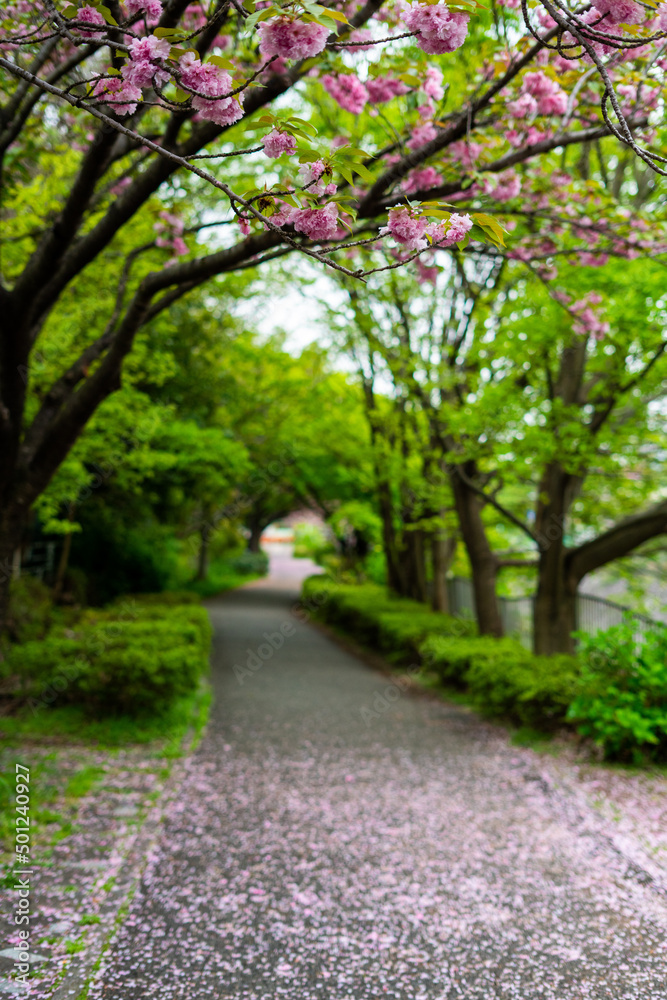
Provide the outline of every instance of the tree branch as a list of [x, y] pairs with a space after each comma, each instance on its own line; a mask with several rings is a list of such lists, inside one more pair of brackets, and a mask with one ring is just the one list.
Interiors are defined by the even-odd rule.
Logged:
[[594, 539], [568, 551], [565, 558], [566, 572], [579, 583], [586, 575], [610, 562], [627, 555], [640, 545], [657, 536], [667, 533], [667, 500], [663, 500], [650, 509], [624, 519]]

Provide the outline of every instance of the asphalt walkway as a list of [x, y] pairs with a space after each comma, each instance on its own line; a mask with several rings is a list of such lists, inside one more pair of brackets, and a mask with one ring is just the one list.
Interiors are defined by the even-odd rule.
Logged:
[[347, 1000], [455, 1000], [580, 1000], [664, 1000], [667, 995], [667, 897], [660, 880], [620, 853], [597, 816], [572, 800], [536, 763], [536, 755], [512, 747], [504, 731], [433, 697], [403, 692], [292, 613], [305, 564], [277, 557], [271, 577], [210, 603], [215, 635], [214, 669], [215, 703], [207, 734], [189, 764], [180, 796], [170, 812], [141, 887], [91, 990], [91, 1000], [205, 1000]]

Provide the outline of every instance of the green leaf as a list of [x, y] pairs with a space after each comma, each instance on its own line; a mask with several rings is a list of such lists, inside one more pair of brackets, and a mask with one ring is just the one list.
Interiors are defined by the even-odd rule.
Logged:
[[102, 15], [105, 21], [109, 24], [113, 26], [117, 26], [117, 22], [112, 15], [110, 10], [104, 5], [99, 5], [97, 8]]

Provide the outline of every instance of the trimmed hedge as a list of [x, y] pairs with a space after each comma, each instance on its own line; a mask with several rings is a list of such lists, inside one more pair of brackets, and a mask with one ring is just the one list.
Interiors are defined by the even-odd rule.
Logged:
[[144, 606], [153, 605], [167, 606], [200, 605], [200, 598], [197, 594], [187, 590], [174, 590], [151, 593], [129, 594], [122, 595], [106, 606], [106, 610], [113, 610], [137, 604]]
[[576, 658], [567, 656], [535, 657], [514, 639], [477, 636], [474, 622], [430, 611], [421, 603], [391, 596], [383, 587], [367, 584], [361, 586], [339, 585], [329, 578], [314, 576], [305, 581], [303, 591], [304, 604], [324, 620], [342, 628], [363, 643], [389, 655], [399, 662], [417, 661], [447, 682], [468, 690], [474, 703], [488, 714], [506, 718], [520, 725], [549, 728], [565, 722], [567, 711], [575, 692], [579, 670]]
[[211, 628], [205, 608], [194, 605], [161, 605], [149, 603], [145, 606], [128, 604], [125, 611], [121, 607], [86, 611], [74, 628], [53, 630], [45, 639], [26, 643], [11, 650], [7, 665], [9, 672], [21, 679], [24, 692], [37, 701], [80, 704], [97, 714], [120, 712], [132, 715], [148, 710], [161, 711], [179, 698], [193, 692], [208, 669]]
[[419, 648], [422, 641], [429, 634], [456, 636], [468, 636], [476, 634], [476, 625], [470, 621], [431, 611], [422, 603], [392, 596], [385, 587], [373, 584], [352, 585], [338, 584], [326, 576], [313, 576], [304, 581], [302, 594], [305, 606], [316, 613], [319, 618], [346, 631], [362, 643], [375, 648], [397, 662], [413, 662], [419, 658]]

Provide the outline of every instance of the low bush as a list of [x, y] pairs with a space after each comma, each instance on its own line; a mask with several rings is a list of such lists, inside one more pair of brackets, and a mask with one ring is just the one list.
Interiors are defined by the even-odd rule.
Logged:
[[421, 659], [444, 680], [467, 689], [474, 702], [488, 714], [507, 718], [520, 725], [550, 727], [563, 722], [573, 695], [579, 667], [575, 658], [566, 656], [543, 657], [533, 655], [514, 639], [485, 637], [459, 639], [430, 635], [420, 646]]
[[551, 728], [564, 723], [574, 692], [579, 669], [575, 658], [567, 656], [534, 656], [524, 651], [523, 657], [505, 647], [493, 655], [474, 655], [466, 678], [469, 692], [474, 702], [490, 715], [504, 717], [517, 724], [545, 728]]
[[264, 575], [268, 572], [269, 560], [268, 555], [262, 551], [256, 553], [246, 550], [237, 556], [228, 560], [228, 565], [232, 571], [241, 575]]
[[583, 667], [568, 714], [569, 719], [577, 724], [581, 733], [592, 738], [603, 748], [606, 759], [639, 763], [645, 760], [667, 761], [667, 629], [657, 631], [637, 642], [632, 625], [626, 624], [592, 635], [578, 634], [579, 648]]
[[54, 621], [54, 610], [51, 589], [38, 579], [25, 574], [11, 584], [8, 623], [8, 633], [13, 642], [23, 642], [42, 638]]
[[474, 623], [431, 611], [423, 603], [391, 595], [385, 587], [370, 583], [358, 585], [340, 584], [324, 576], [312, 576], [305, 581], [303, 591], [304, 600], [324, 621], [341, 628], [362, 642], [401, 662], [416, 659], [421, 640], [429, 634], [462, 636], [476, 633]]
[[162, 711], [177, 699], [193, 691], [208, 668], [211, 628], [205, 609], [195, 605], [159, 605], [150, 603], [126, 611], [116, 608], [86, 611], [73, 629], [55, 629], [43, 640], [29, 642], [13, 648], [8, 657], [8, 671], [20, 679], [24, 693], [37, 701], [78, 704], [97, 714], [114, 713], [136, 714], [146, 710]]
[[504, 653], [523, 659], [527, 654], [525, 649], [515, 640], [508, 638], [497, 639], [487, 636], [483, 637], [430, 635], [420, 644], [419, 651], [422, 662], [426, 665], [443, 680], [458, 686], [466, 686], [473, 659], [479, 661], [497, 656]]
[[191, 591], [183, 590], [175, 590], [152, 593], [140, 594], [127, 594], [117, 598], [107, 607], [111, 609], [128, 606], [134, 603], [143, 606], [155, 605], [168, 606], [177, 606], [190, 604], [199, 606], [200, 602], [199, 596]]
[[294, 533], [294, 548], [293, 555], [297, 558], [310, 558], [318, 563], [324, 555], [335, 551], [332, 541], [318, 525], [303, 523], [295, 526]]

